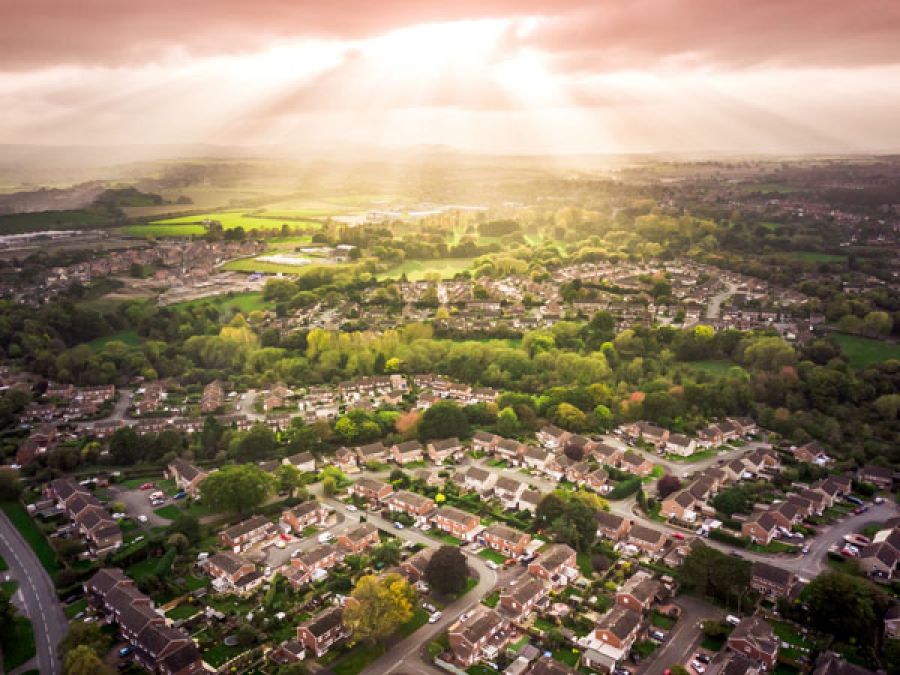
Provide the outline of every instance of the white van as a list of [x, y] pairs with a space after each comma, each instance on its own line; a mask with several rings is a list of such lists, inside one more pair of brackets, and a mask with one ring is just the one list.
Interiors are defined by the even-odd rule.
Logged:
[[738, 617], [734, 615], [727, 615], [725, 621], [733, 626], [737, 626], [741, 621], [740, 617]]

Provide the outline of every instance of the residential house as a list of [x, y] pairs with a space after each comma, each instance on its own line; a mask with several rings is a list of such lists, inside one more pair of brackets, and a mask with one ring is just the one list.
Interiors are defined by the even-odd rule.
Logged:
[[501, 439], [499, 436], [481, 431], [476, 431], [473, 437], [473, 449], [477, 451], [488, 453], [492, 453], [496, 445]]
[[449, 459], [459, 459], [464, 454], [464, 447], [458, 438], [453, 437], [448, 439], [434, 440], [428, 443], [426, 448], [429, 459], [436, 464], [442, 464]]
[[529, 671], [527, 675], [578, 675], [580, 671], [552, 658], [551, 656], [544, 655], [537, 659]]
[[345, 447], [341, 447], [336, 450], [332, 463], [339, 468], [345, 473], [356, 473], [360, 471], [357, 454], [353, 451]]
[[622, 459], [624, 454], [622, 449], [606, 443], [601, 443], [593, 448], [592, 454], [600, 464], [613, 467], [618, 466]]
[[380, 441], [355, 448], [358, 458], [358, 463], [363, 466], [369, 463], [386, 463], [388, 458], [388, 450]]
[[546, 472], [554, 458], [553, 454], [543, 449], [529, 446], [525, 451], [521, 459], [522, 466], [542, 472]]
[[627, 543], [636, 547], [646, 554], [652, 557], [656, 557], [662, 550], [667, 538], [664, 532], [650, 528], [640, 524], [634, 524], [629, 531], [627, 537]]
[[811, 671], [811, 675], [877, 675], [876, 672], [855, 664], [849, 662], [845, 660], [836, 653], [827, 651], [820, 653], [815, 663], [815, 668]]
[[460, 540], [473, 541], [481, 528], [479, 517], [451, 506], [443, 506], [435, 511], [431, 519], [434, 527]]
[[620, 468], [625, 471], [643, 477], [649, 476], [653, 469], [653, 462], [648, 458], [643, 455], [630, 450], [624, 453], [620, 461]]
[[609, 484], [609, 476], [607, 471], [601, 467], [589, 473], [585, 478], [584, 484], [591, 489], [601, 494], [605, 494], [612, 490]]
[[291, 560], [291, 569], [285, 575], [295, 590], [313, 580], [320, 579], [327, 576], [327, 571], [339, 563], [343, 558], [341, 550], [336, 546], [329, 544], [321, 544], [295, 555]]
[[684, 489], [670, 495], [661, 501], [660, 515], [668, 519], [673, 519], [681, 522], [690, 523], [695, 522], [701, 503], [689, 490]]
[[862, 549], [858, 560], [860, 568], [869, 576], [888, 580], [893, 578], [900, 563], [900, 550], [890, 540], [883, 540], [871, 544]]
[[309, 452], [300, 452], [283, 459], [283, 464], [293, 466], [301, 472], [306, 473], [312, 473], [316, 472], [316, 461], [314, 456]]
[[566, 586], [580, 576], [577, 566], [575, 550], [564, 544], [551, 544], [533, 561], [528, 565], [528, 571], [533, 575], [542, 579], [555, 589]]
[[380, 540], [377, 527], [369, 523], [365, 522], [357, 525], [337, 535], [337, 543], [347, 553], [358, 555], [369, 548], [378, 544]]
[[499, 476], [494, 486], [494, 497], [500, 502], [504, 509], [510, 510], [518, 508], [518, 502], [521, 495], [527, 487], [525, 483], [506, 476]]
[[476, 466], [471, 466], [464, 474], [463, 485], [466, 490], [478, 492], [483, 495], [492, 490], [497, 481], [498, 477], [495, 473]]
[[551, 450], [562, 450], [573, 434], [553, 425], [547, 425], [536, 433], [537, 441], [545, 448]]
[[224, 390], [221, 384], [217, 381], [212, 381], [204, 388], [201, 401], [201, 412], [205, 414], [215, 412], [223, 406], [224, 402]]
[[893, 468], [873, 465], [866, 465], [859, 470], [858, 477], [862, 481], [876, 485], [879, 489], [892, 489], [894, 481], [895, 471]]
[[362, 477], [355, 481], [348, 489], [349, 494], [358, 498], [377, 503], [383, 503], [393, 492], [393, 487], [388, 483], [377, 479]]
[[498, 656], [507, 636], [505, 634], [506, 623], [496, 611], [485, 608], [479, 608], [474, 616], [468, 618], [465, 622], [457, 621], [449, 627], [448, 636], [450, 648], [454, 661], [460, 665], [467, 668], [482, 660], [493, 661]]
[[167, 468], [167, 474], [169, 478], [174, 480], [177, 487], [185, 492], [193, 498], [198, 498], [200, 495], [200, 485], [209, 474], [183, 459], [177, 458], [171, 461]]
[[778, 523], [769, 511], [760, 511], [752, 516], [742, 524], [741, 531], [742, 535], [749, 538], [753, 542], [764, 546], [769, 544], [774, 539], [778, 529]]
[[751, 587], [767, 598], [774, 599], [780, 597], [789, 597], [797, 581], [797, 577], [790, 570], [760, 561], [753, 561], [752, 568]]
[[642, 623], [642, 615], [638, 612], [622, 606], [614, 606], [602, 617], [595, 630], [595, 636], [599, 641], [616, 649], [626, 652], [630, 649], [639, 634]]
[[275, 526], [265, 516], [255, 516], [222, 531], [219, 536], [221, 544], [226, 547], [244, 550], [257, 543], [265, 540], [277, 534]]
[[696, 451], [697, 445], [695, 440], [683, 434], [678, 433], [674, 433], [669, 435], [664, 447], [666, 452], [683, 457], [689, 457]]
[[405, 560], [401, 562], [400, 568], [402, 573], [413, 583], [417, 582], [423, 579], [432, 555], [436, 549], [430, 547], [426, 547]]
[[623, 517], [608, 511], [598, 511], [596, 516], [597, 520], [597, 536], [605, 538], [614, 541], [619, 541], [626, 537], [632, 525], [631, 521]]
[[303, 644], [308, 650], [319, 658], [325, 655], [334, 644], [350, 636], [350, 632], [344, 626], [342, 620], [343, 610], [339, 607], [332, 607], [320, 614], [300, 624], [297, 629], [297, 640]]
[[522, 462], [522, 459], [529, 448], [525, 445], [512, 439], [497, 437], [497, 440], [492, 449], [493, 453], [497, 458], [505, 460], [512, 466], [516, 466]]
[[818, 441], [812, 441], [796, 448], [792, 451], [795, 459], [799, 462], [814, 464], [820, 466], [825, 466], [829, 464], [834, 460], [827, 454], [826, 450]]
[[321, 504], [315, 498], [307, 501], [290, 508], [283, 510], [281, 518], [282, 528], [298, 534], [304, 531], [307, 527], [324, 524], [327, 513]]
[[535, 513], [538, 505], [542, 498], [542, 494], [535, 488], [530, 487], [523, 491], [519, 498], [518, 507], [519, 510]]
[[548, 587], [538, 578], [529, 576], [521, 579], [517, 585], [505, 587], [500, 595], [499, 606], [503, 611], [515, 621], [521, 620], [540, 607], [548, 597]]
[[427, 521], [428, 517], [435, 509], [435, 502], [429, 498], [419, 494], [409, 491], [400, 491], [393, 494], [384, 501], [391, 512], [402, 512], [415, 519], [417, 523], [423, 524]]
[[665, 429], [646, 421], [639, 421], [624, 428], [625, 433], [631, 438], [637, 440], [641, 440], [659, 449], [663, 448], [667, 442], [669, 437], [669, 431]]
[[531, 535], [499, 523], [495, 523], [486, 527], [480, 534], [480, 538], [487, 547], [503, 554], [508, 558], [518, 558], [524, 554], [531, 539]]
[[742, 619], [728, 638], [726, 644], [729, 649], [764, 665], [767, 670], [774, 669], [777, 657], [779, 642], [770, 625], [758, 615]]
[[804, 517], [802, 509], [799, 505], [793, 502], [785, 501], [771, 507], [768, 511], [775, 520], [778, 526], [790, 530], [793, 526], [802, 522]]
[[641, 570], [628, 579], [618, 590], [615, 597], [615, 604], [642, 614], [646, 614], [656, 600], [662, 585], [648, 573]]
[[402, 466], [406, 464], [423, 461], [423, 448], [420, 442], [416, 440], [410, 440], [402, 443], [396, 444], [390, 447], [391, 456], [394, 462]]
[[257, 572], [254, 564], [230, 552], [217, 552], [206, 561], [206, 570], [213, 578], [213, 586], [217, 591], [235, 593], [242, 595], [248, 594], [260, 586], [263, 580], [262, 576]]

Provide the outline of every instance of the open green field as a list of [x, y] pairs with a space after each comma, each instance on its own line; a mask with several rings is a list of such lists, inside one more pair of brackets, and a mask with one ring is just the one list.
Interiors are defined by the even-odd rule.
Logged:
[[837, 255], [811, 251], [791, 252], [788, 256], [809, 262], [822, 262], [826, 263], [837, 262], [844, 262], [848, 259], [846, 255]]
[[160, 237], [202, 235], [207, 231], [202, 222], [206, 220], [217, 220], [225, 230], [241, 227], [246, 231], [279, 229], [283, 222], [288, 222], [292, 225], [301, 225], [311, 227], [321, 227], [320, 223], [308, 219], [309, 215], [291, 216], [288, 212], [270, 213], [264, 211], [249, 213], [242, 211], [227, 211], [223, 212], [213, 212], [155, 220], [145, 224], [130, 225], [122, 229], [124, 233], [131, 236]]
[[228, 308], [235, 308], [243, 314], [255, 311], [263, 311], [273, 308], [273, 303], [265, 301], [261, 292], [249, 292], [247, 293], [238, 293], [231, 295], [223, 295], [207, 298], [203, 298], [174, 304], [170, 307], [181, 309], [193, 307], [210, 306], [220, 310]]
[[40, 561], [52, 578], [59, 570], [59, 563], [56, 553], [46, 538], [24, 508], [19, 502], [5, 501], [0, 506], [34, 551]]
[[153, 238], [168, 237], [178, 237], [201, 236], [206, 233], [206, 229], [202, 225], [184, 223], [186, 224], [157, 224], [131, 225], [121, 228], [121, 233], [129, 236]]
[[686, 366], [693, 370], [699, 371], [716, 376], [724, 376], [728, 373], [729, 369], [738, 364], [727, 361], [715, 360], [706, 360], [702, 361], [684, 362]]
[[0, 638], [3, 654], [3, 667], [5, 672], [10, 672], [25, 663], [36, 655], [36, 651], [33, 628], [30, 620], [18, 615], [14, 620], [10, 630], [5, 631]]
[[124, 331], [110, 335], [98, 338], [88, 343], [94, 350], [99, 350], [109, 343], [117, 341], [122, 342], [129, 346], [139, 346], [142, 340], [136, 331]]
[[251, 273], [258, 272], [291, 275], [298, 274], [303, 271], [318, 267], [326, 266], [330, 268], [340, 267], [340, 265], [325, 265], [322, 263], [316, 263], [308, 265], [287, 265], [261, 261], [256, 258], [245, 258], [231, 261], [222, 266], [223, 270], [246, 272]]
[[457, 259], [413, 260], [407, 260], [383, 273], [377, 275], [378, 280], [395, 279], [405, 274], [410, 281], [424, 280], [428, 275], [438, 274], [444, 279], [451, 279], [458, 273], [471, 268], [474, 258], [459, 258]]
[[893, 359], [900, 359], [900, 345], [893, 343], [847, 334], [834, 333], [830, 336], [837, 342], [853, 367], [858, 368], [864, 368], [872, 364]]

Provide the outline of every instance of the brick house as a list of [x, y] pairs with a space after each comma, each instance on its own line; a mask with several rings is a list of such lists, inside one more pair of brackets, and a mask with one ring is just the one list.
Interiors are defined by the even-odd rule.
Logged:
[[606, 443], [601, 443], [593, 449], [593, 455], [599, 463], [609, 466], [618, 466], [624, 455], [624, 451], [617, 447]]
[[494, 610], [485, 608], [479, 608], [475, 616], [471, 617], [465, 622], [457, 621], [450, 626], [448, 633], [449, 646], [455, 662], [464, 667], [468, 667], [483, 659], [491, 660], [498, 656], [507, 636], [505, 634], [506, 623], [500, 615]]
[[695, 440], [683, 434], [678, 433], [671, 434], [664, 445], [666, 452], [683, 457], [689, 457], [696, 451], [697, 445]]
[[314, 498], [288, 509], [283, 510], [281, 520], [284, 528], [299, 534], [308, 527], [324, 523], [326, 518], [326, 511]]
[[662, 550], [667, 538], [664, 532], [650, 528], [640, 524], [634, 524], [631, 528], [627, 536], [627, 540], [628, 544], [635, 546], [644, 553], [652, 557], [657, 556]]
[[167, 468], [167, 474], [169, 478], [175, 481], [176, 485], [179, 489], [184, 491], [193, 498], [198, 498], [200, 494], [199, 487], [208, 474], [194, 465], [181, 458], [177, 458], [171, 461]]
[[615, 606], [602, 617], [595, 630], [595, 637], [601, 642], [619, 650], [627, 652], [631, 647], [639, 634], [642, 622], [642, 617], [640, 613], [621, 606]]
[[481, 431], [477, 431], [473, 436], [472, 444], [474, 450], [487, 453], [492, 453], [496, 445], [501, 439], [499, 436], [489, 433]]
[[423, 461], [423, 447], [419, 441], [415, 440], [410, 440], [405, 442], [393, 445], [390, 450], [392, 459], [401, 466], [410, 463]]
[[890, 489], [893, 487], [895, 471], [892, 468], [873, 465], [866, 465], [859, 470], [858, 475], [860, 480], [874, 485], [881, 489]]
[[618, 590], [615, 597], [616, 605], [635, 611], [641, 614], [646, 614], [655, 601], [662, 585], [653, 579], [651, 575], [643, 571], [638, 571], [623, 584]]
[[694, 522], [696, 519], [698, 509], [699, 510], [697, 498], [688, 490], [681, 490], [670, 495], [661, 501], [660, 515], [668, 519], [674, 519], [683, 522]]
[[607, 511], [597, 511], [597, 529], [598, 536], [615, 541], [620, 541], [627, 535], [631, 527], [631, 521], [623, 517]]
[[772, 540], [777, 532], [778, 524], [774, 517], [768, 511], [764, 511], [757, 514], [746, 521], [742, 525], [741, 532], [743, 536], [748, 537], [754, 542], [763, 545], [768, 545]]
[[357, 473], [360, 471], [357, 454], [353, 451], [345, 447], [341, 447], [336, 450], [332, 463], [339, 468], [345, 473]]
[[372, 502], [379, 503], [384, 502], [393, 492], [393, 488], [390, 484], [380, 480], [365, 477], [361, 477], [348, 488], [348, 493], [353, 496]]
[[622, 455], [619, 468], [630, 473], [643, 477], [649, 476], [653, 469], [653, 462], [641, 454], [629, 450]]
[[434, 527], [459, 539], [470, 541], [474, 540], [481, 527], [479, 517], [451, 506], [443, 506], [434, 513], [431, 519]]
[[320, 614], [300, 624], [297, 629], [297, 640], [318, 657], [324, 656], [334, 644], [350, 636], [350, 632], [345, 628], [342, 622], [342, 609], [338, 607], [332, 607]]
[[797, 577], [789, 570], [759, 561], [753, 561], [752, 568], [751, 587], [764, 596], [773, 599], [779, 597], [789, 597], [793, 588], [797, 581]]
[[435, 502], [429, 498], [419, 494], [408, 491], [400, 491], [393, 494], [384, 501], [391, 512], [401, 512], [406, 514], [415, 519], [417, 523], [421, 524], [426, 522], [428, 517], [436, 508]]
[[316, 470], [316, 461], [314, 456], [309, 452], [300, 452], [283, 459], [283, 464], [293, 466], [301, 472], [306, 473], [314, 473]]
[[481, 532], [480, 538], [486, 546], [493, 550], [500, 552], [508, 558], [517, 558], [523, 555], [531, 539], [530, 535], [502, 524], [496, 523], [488, 526]]
[[515, 620], [521, 620], [542, 605], [547, 597], [548, 588], [540, 579], [528, 576], [527, 580], [520, 581], [516, 586], [507, 587], [500, 593], [499, 605], [505, 613]]
[[779, 643], [770, 625], [757, 615], [741, 620], [727, 640], [727, 648], [762, 664], [769, 670], [773, 669], [776, 662]]
[[401, 562], [400, 568], [402, 573], [413, 583], [423, 579], [432, 555], [436, 549], [428, 547], [426, 547], [405, 560]]
[[217, 553], [208, 559], [206, 565], [207, 572], [213, 577], [213, 586], [217, 591], [235, 593], [241, 595], [248, 595], [262, 584], [264, 578], [257, 571], [255, 565], [251, 562], [243, 559], [232, 553], [226, 551]]
[[521, 495], [527, 487], [525, 483], [505, 476], [499, 476], [494, 486], [494, 497], [500, 502], [504, 509], [516, 509], [518, 506], [518, 501]]
[[492, 449], [493, 454], [498, 458], [506, 460], [510, 465], [515, 466], [521, 463], [522, 459], [529, 447], [515, 440], [496, 437], [497, 440]]
[[378, 544], [380, 540], [377, 527], [369, 523], [360, 523], [350, 529], [341, 533], [337, 537], [337, 543], [344, 551], [353, 554], [359, 555], [370, 547]]
[[611, 489], [609, 482], [609, 476], [607, 471], [602, 468], [598, 468], [586, 475], [584, 482], [586, 486], [600, 494], [607, 494]]
[[577, 566], [575, 550], [564, 544], [553, 544], [528, 565], [528, 571], [533, 575], [542, 579], [555, 589], [566, 586], [580, 576]]
[[386, 463], [388, 458], [388, 449], [380, 442], [377, 442], [357, 447], [355, 449], [358, 459], [358, 463], [362, 466], [370, 462], [381, 463]]
[[429, 459], [436, 464], [441, 464], [449, 459], [458, 459], [464, 454], [464, 447], [458, 438], [453, 437], [448, 439], [434, 440], [428, 443], [426, 448]]
[[464, 474], [463, 484], [466, 490], [478, 492], [480, 494], [484, 494], [492, 490], [498, 478], [497, 474], [479, 467], [473, 466], [468, 469]]
[[560, 450], [565, 447], [572, 434], [554, 425], [547, 425], [536, 433], [537, 441], [545, 448], [551, 450]]
[[222, 545], [231, 548], [238, 548], [245, 549], [254, 544], [265, 540], [277, 534], [275, 526], [266, 518], [262, 516], [255, 516], [222, 531], [219, 536], [220, 541]]

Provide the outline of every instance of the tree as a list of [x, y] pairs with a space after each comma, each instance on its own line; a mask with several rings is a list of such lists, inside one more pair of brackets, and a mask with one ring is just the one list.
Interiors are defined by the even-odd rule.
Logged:
[[154, 573], [159, 579], [165, 579], [170, 573], [177, 554], [177, 549], [171, 546], [159, 560], [155, 566]]
[[200, 486], [203, 501], [214, 511], [244, 514], [262, 503], [273, 493], [273, 480], [257, 466], [250, 464], [225, 467], [209, 475]]
[[552, 524], [555, 520], [564, 514], [566, 506], [565, 501], [556, 492], [552, 492], [545, 495], [538, 504], [535, 514], [535, 525], [537, 529], [545, 528]]
[[80, 646], [88, 647], [95, 655], [105, 655], [110, 648], [112, 643], [108, 635], [104, 634], [96, 623], [72, 622], [66, 636], [60, 643], [58, 649], [60, 659], [64, 661], [69, 652]]
[[883, 336], [890, 335], [893, 328], [893, 320], [888, 312], [878, 311], [867, 313], [863, 320], [863, 329], [867, 334], [875, 336]]
[[739, 487], [732, 487], [718, 493], [711, 501], [712, 505], [718, 510], [730, 516], [738, 512], [745, 512], [749, 510], [749, 502], [748, 497], [745, 491]]
[[166, 531], [170, 535], [180, 534], [184, 536], [190, 544], [198, 542], [201, 537], [201, 528], [199, 520], [194, 516], [182, 513], [170, 523]]
[[424, 577], [428, 584], [439, 594], [446, 595], [458, 593], [465, 589], [468, 575], [468, 569], [465, 557], [458, 547], [444, 545], [433, 553], [426, 568]]
[[587, 420], [585, 413], [570, 403], [564, 402], [558, 405], [552, 416], [554, 422], [562, 427], [571, 431], [580, 431], [584, 429]]
[[104, 663], [96, 653], [88, 645], [79, 645], [69, 652], [64, 659], [64, 671], [66, 675], [111, 675], [116, 672]]
[[703, 544], [693, 546], [678, 572], [679, 581], [686, 591], [698, 593], [726, 603], [727, 606], [736, 606], [739, 611], [750, 606], [753, 599], [750, 587], [751, 576], [751, 564], [747, 561], [730, 556]]
[[241, 461], [254, 461], [267, 458], [273, 455], [278, 445], [274, 434], [270, 428], [263, 424], [255, 424], [239, 441], [237, 447], [237, 459]]
[[381, 577], [369, 575], [360, 578], [345, 605], [342, 618], [344, 625], [352, 631], [355, 639], [375, 644], [393, 635], [401, 626], [412, 618], [416, 600], [415, 590], [398, 574], [392, 573]]
[[807, 603], [809, 607], [809, 617], [815, 626], [828, 633], [845, 637], [853, 637], [871, 644], [877, 631], [876, 593], [871, 584], [864, 579], [839, 572], [830, 572], [819, 575], [811, 581], [807, 589]]
[[278, 493], [286, 494], [293, 496], [296, 490], [303, 486], [303, 477], [301, 473], [295, 466], [288, 464], [283, 464], [275, 470], [275, 477]]
[[464, 411], [455, 403], [448, 401], [439, 401], [426, 410], [419, 422], [418, 429], [419, 439], [424, 442], [433, 439], [456, 437], [464, 438], [470, 435], [469, 421]]
[[388, 541], [374, 548], [371, 555], [373, 561], [379, 563], [385, 567], [395, 566], [399, 564], [401, 560], [401, 550], [398, 542], [392, 541]]
[[657, 484], [657, 494], [660, 499], [664, 499], [681, 488], [681, 480], [672, 474], [666, 474], [660, 478]]
[[596, 423], [597, 430], [604, 433], [612, 429], [614, 422], [613, 414], [607, 406], [600, 404], [595, 407], [593, 412]]
[[0, 470], [0, 501], [14, 501], [19, 499], [23, 491], [23, 487], [16, 471], [4, 468]]
[[322, 482], [323, 488], [323, 492], [325, 496], [330, 497], [334, 496], [337, 492], [338, 488], [336, 479], [332, 476], [326, 476]]
[[497, 430], [500, 435], [505, 436], [514, 436], [520, 429], [520, 424], [518, 416], [512, 407], [504, 407], [499, 413], [497, 417]]

